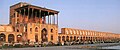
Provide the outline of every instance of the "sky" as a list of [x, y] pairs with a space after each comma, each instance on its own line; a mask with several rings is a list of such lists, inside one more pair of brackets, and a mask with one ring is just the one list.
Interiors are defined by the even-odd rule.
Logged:
[[60, 11], [59, 16], [59, 31], [62, 28], [66, 27], [67, 28], [83, 29], [86, 30], [93, 30], [98, 31], [105, 32], [120, 33], [120, 0], [1, 0], [0, 3], [0, 24], [9, 24], [9, 12], [10, 6], [20, 2], [26, 2], [31, 4], [34, 5], [42, 7], [44, 7], [55, 10]]

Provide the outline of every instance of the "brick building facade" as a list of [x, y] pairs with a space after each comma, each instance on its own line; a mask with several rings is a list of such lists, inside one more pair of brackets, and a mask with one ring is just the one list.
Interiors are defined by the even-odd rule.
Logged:
[[27, 3], [21, 2], [20, 3], [10, 6], [10, 21], [9, 19], [10, 23], [7, 25], [0, 25], [0, 40], [1, 42], [10, 43], [14, 42], [17, 43], [21, 43], [25, 42], [36, 43], [34, 42], [40, 43], [47, 42], [52, 41], [50, 42], [57, 43], [58, 41], [62, 42], [69, 41], [76, 41], [83, 42], [83, 43], [87, 41], [93, 42], [94, 40], [94, 42], [99, 41], [99, 42], [108, 41], [116, 40], [120, 39], [120, 34], [111, 33], [107, 32], [102, 32], [87, 30], [76, 29], [68, 28], [63, 28], [62, 27], [61, 32], [59, 35], [58, 30], [58, 15], [59, 11], [54, 10], [41, 7], [32, 5]]

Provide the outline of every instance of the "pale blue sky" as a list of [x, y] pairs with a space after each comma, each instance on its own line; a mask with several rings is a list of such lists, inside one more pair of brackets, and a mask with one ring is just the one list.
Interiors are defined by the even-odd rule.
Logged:
[[19, 2], [25, 2], [35, 5], [44, 7], [60, 11], [59, 16], [59, 29], [63, 27], [73, 28], [80, 29], [93, 30], [107, 32], [120, 33], [120, 0], [1, 0], [0, 3], [0, 24], [8, 24], [9, 22], [9, 8], [10, 6]]

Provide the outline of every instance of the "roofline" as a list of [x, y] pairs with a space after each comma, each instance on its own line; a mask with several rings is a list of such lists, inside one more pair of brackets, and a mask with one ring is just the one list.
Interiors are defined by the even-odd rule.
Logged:
[[54, 10], [50, 9], [37, 6], [33, 5], [28, 5], [21, 7], [14, 10], [17, 10], [21, 8], [28, 7], [32, 7], [30, 6], [36, 7], [42, 9], [44, 9], [56, 12], [57, 13], [59, 13], [59, 11]]

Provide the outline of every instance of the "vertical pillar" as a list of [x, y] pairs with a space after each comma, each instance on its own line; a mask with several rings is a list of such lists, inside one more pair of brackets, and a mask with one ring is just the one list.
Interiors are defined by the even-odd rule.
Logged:
[[51, 23], [51, 14], [50, 16], [50, 25]]
[[48, 13], [48, 25], [49, 23], [49, 11]]
[[33, 16], [32, 14], [32, 22], [35, 22], [35, 16], [34, 12], [35, 13], [33, 8], [32, 12]]
[[23, 21], [22, 21], [24, 24], [25, 20], [25, 9], [23, 9], [23, 13], [24, 11], [23, 16]]
[[28, 11], [27, 14], [28, 12], [27, 17], [28, 21], [27, 22], [29, 21], [29, 9], [28, 7]]
[[58, 25], [58, 13], [57, 15], [57, 27]]
[[6, 34], [6, 39], [5, 39], [7, 43], [8, 41], [8, 34]]
[[46, 22], [46, 17], [44, 12], [44, 14], [43, 21], [45, 25]]
[[40, 14], [39, 16], [40, 18], [40, 25], [42, 23], [42, 19], [41, 10], [39, 10]]
[[17, 14], [19, 15], [17, 15], [19, 20], [17, 20], [18, 23], [20, 19], [19, 12], [19, 10]]
[[33, 9], [31, 7], [31, 13], [30, 22], [33, 22]]
[[17, 38], [15, 34], [14, 35], [14, 42], [17, 42]]
[[21, 19], [22, 21], [21, 10], [19, 10], [19, 11], [19, 20], [20, 24], [22, 22]]
[[55, 23], [55, 13], [54, 15], [54, 25]]
[[37, 23], [36, 14], [36, 12], [34, 12], [34, 19], [35, 23]]
[[52, 20], [52, 24], [54, 24], [54, 19], [55, 15], [53, 13]]

